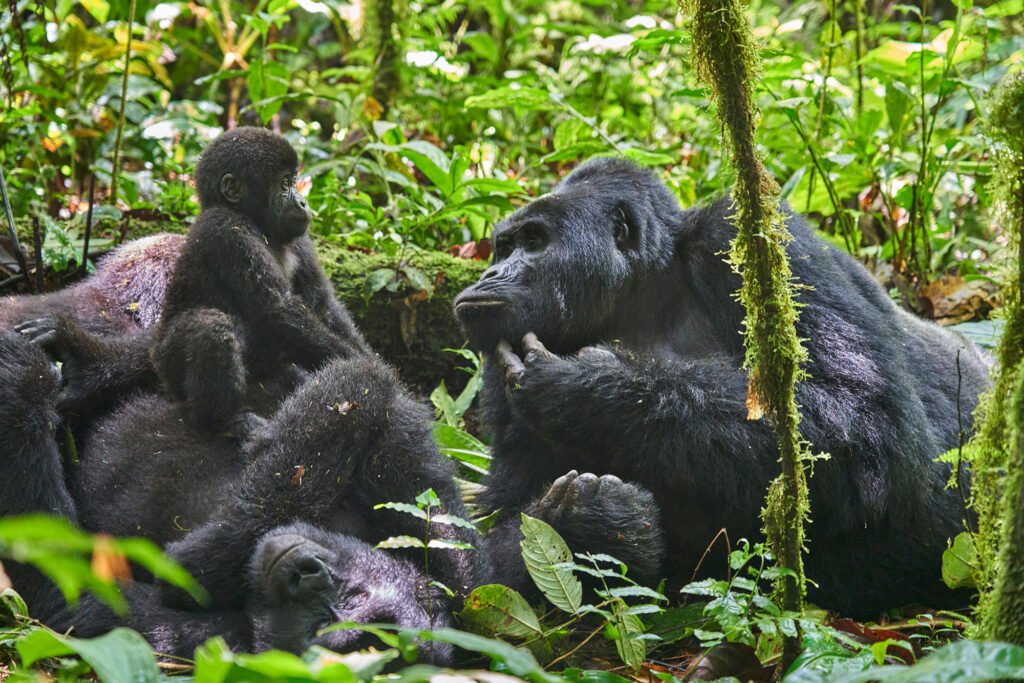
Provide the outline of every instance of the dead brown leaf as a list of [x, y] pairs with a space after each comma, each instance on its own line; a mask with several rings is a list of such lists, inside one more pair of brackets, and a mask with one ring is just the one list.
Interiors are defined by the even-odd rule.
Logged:
[[116, 547], [112, 536], [105, 535], [97, 535], [91, 562], [92, 571], [98, 577], [106, 581], [118, 580], [129, 582], [133, 579], [129, 563], [122, 553]]
[[945, 274], [918, 289], [920, 311], [923, 315], [941, 324], [948, 325], [983, 318], [996, 306], [998, 289], [994, 283], [986, 280], [976, 280], [966, 281], [962, 276]]
[[291, 484], [294, 486], [301, 486], [306, 470], [305, 465], [294, 465], [295, 472], [291, 479]]
[[359, 404], [352, 401], [345, 401], [326, 406], [330, 412], [335, 412], [341, 415], [345, 415], [359, 408]]

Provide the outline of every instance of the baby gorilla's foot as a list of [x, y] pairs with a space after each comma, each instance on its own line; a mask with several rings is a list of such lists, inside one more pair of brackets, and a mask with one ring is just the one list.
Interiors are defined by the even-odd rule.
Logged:
[[566, 540], [574, 552], [604, 553], [616, 557], [629, 567], [631, 576], [640, 581], [653, 581], [658, 579], [664, 552], [663, 532], [659, 522], [657, 505], [652, 494], [640, 486], [625, 482], [613, 475], [598, 476], [590, 473], [580, 474], [574, 470], [556, 480], [541, 499], [527, 510], [527, 514], [538, 517], [552, 525]]

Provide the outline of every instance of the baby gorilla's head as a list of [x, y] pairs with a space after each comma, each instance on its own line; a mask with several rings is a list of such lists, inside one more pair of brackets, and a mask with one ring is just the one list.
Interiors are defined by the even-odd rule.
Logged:
[[[275, 528], [262, 537], [250, 562], [248, 577], [250, 596], [247, 608], [253, 630], [253, 646], [256, 651], [274, 648], [300, 653], [314, 644], [339, 652], [346, 652], [380, 644], [374, 635], [355, 630], [336, 630], [320, 634], [325, 627], [338, 622], [387, 623], [418, 629], [438, 628], [450, 624], [447, 608], [421, 572], [408, 562], [380, 551], [351, 536], [327, 531], [304, 522]], [[421, 659], [436, 664], [450, 663], [452, 647], [439, 643], [421, 643]]]

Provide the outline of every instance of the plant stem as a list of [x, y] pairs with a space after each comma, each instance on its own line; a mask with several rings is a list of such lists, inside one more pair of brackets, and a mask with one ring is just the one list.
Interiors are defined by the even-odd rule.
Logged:
[[118, 181], [120, 173], [120, 155], [125, 116], [128, 83], [130, 66], [133, 30], [137, 4], [137, 0], [130, 0], [125, 53], [125, 60], [122, 77], [118, 119], [112, 166], [111, 183], [111, 205], [116, 206], [118, 195]]

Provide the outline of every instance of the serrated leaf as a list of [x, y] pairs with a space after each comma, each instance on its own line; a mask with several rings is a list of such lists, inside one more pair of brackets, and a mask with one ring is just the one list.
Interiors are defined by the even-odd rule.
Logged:
[[415, 505], [406, 503], [385, 502], [374, 506], [374, 509], [389, 509], [393, 510], [414, 516], [420, 519], [426, 520], [427, 516], [426, 512]]
[[424, 548], [426, 547], [422, 539], [410, 536], [395, 536], [384, 540], [377, 544], [374, 548], [381, 549], [416, 548]]
[[477, 587], [467, 596], [463, 610], [459, 613], [460, 621], [474, 631], [483, 635], [498, 635], [519, 638], [526, 638], [542, 634], [539, 620], [525, 599], [517, 592], [505, 586], [494, 584]]
[[448, 539], [430, 539], [427, 545], [427, 547], [431, 548], [453, 550], [475, 550], [476, 548], [471, 544], [460, 541]]
[[470, 529], [475, 531], [476, 529], [475, 525], [470, 521], [454, 515], [446, 514], [439, 514], [431, 517], [431, 523], [444, 524], [452, 525]]
[[582, 585], [570, 570], [554, 566], [560, 563], [572, 561], [572, 554], [566, 543], [550, 525], [543, 521], [521, 514], [521, 529], [524, 537], [521, 543], [524, 562], [530, 575], [534, 582], [544, 595], [554, 606], [566, 612], [574, 614], [578, 613], [582, 603]]
[[643, 586], [627, 586], [625, 587], [613, 588], [608, 591], [609, 595], [619, 598], [632, 597], [644, 597], [656, 600], [667, 601], [667, 597], [658, 592]]

